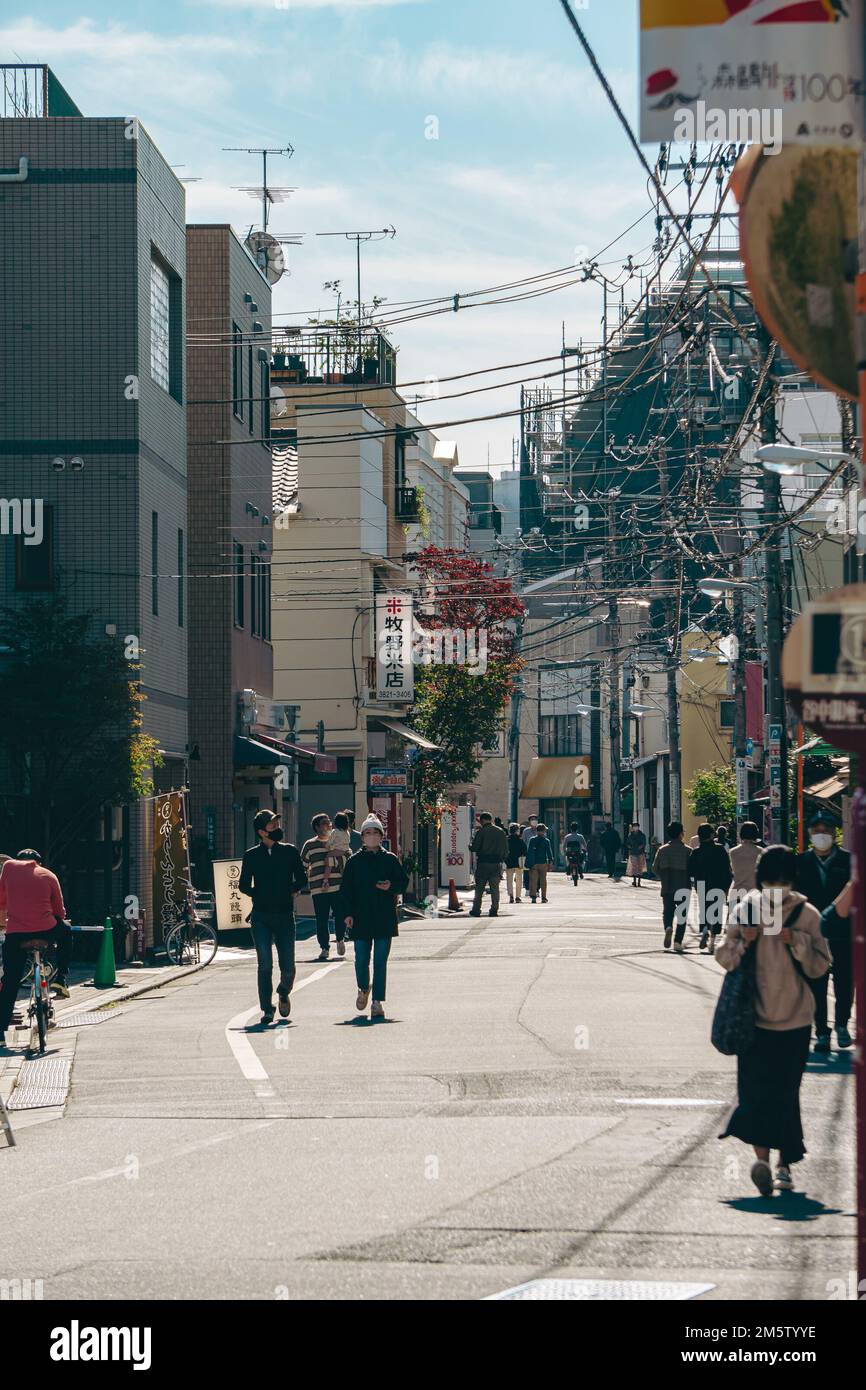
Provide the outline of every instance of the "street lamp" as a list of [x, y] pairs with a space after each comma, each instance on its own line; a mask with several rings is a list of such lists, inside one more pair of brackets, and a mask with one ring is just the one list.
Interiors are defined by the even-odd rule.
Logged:
[[766, 471], [783, 476], [800, 474], [800, 465], [804, 463], [814, 463], [829, 473], [840, 463], [850, 462], [850, 455], [842, 451], [826, 451], [782, 444], [767, 444], [758, 448], [756, 457]]

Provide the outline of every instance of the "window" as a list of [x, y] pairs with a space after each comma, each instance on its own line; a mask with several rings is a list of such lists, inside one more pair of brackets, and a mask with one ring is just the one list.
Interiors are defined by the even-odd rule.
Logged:
[[41, 539], [39, 544], [25, 544], [27, 537], [20, 529], [15, 536], [15, 586], [18, 591], [45, 592], [54, 589], [53, 536], [53, 507], [42, 502], [41, 509]]
[[539, 737], [539, 755], [548, 757], [559, 756], [573, 756], [582, 752], [581, 720], [577, 714], [568, 715], [542, 716], [540, 720]]
[[252, 554], [250, 569], [250, 598], [251, 632], [252, 636], [261, 636], [260, 613], [261, 602], [260, 575], [261, 563], [258, 556]]
[[245, 604], [244, 585], [245, 573], [243, 545], [238, 541], [233, 542], [234, 556], [234, 622], [237, 627], [244, 628], [245, 622]]
[[168, 392], [170, 388], [170, 299], [169, 278], [165, 270], [153, 256], [151, 262], [151, 373], [155, 382]]
[[151, 522], [151, 606], [153, 615], [159, 615], [159, 584], [158, 580], [159, 566], [159, 536], [158, 513], [153, 510]]
[[262, 442], [267, 447], [271, 434], [270, 411], [270, 391], [269, 364], [266, 360], [260, 363], [261, 424], [261, 436]]
[[254, 431], [254, 402], [253, 383], [254, 379], [253, 358], [253, 348], [249, 345], [248, 352], [248, 387], [249, 409], [248, 426], [251, 436]]
[[232, 327], [232, 385], [233, 413], [238, 419], [243, 419], [243, 350], [241, 329], [233, 322]]
[[264, 639], [270, 641], [271, 635], [271, 566], [269, 562], [261, 561], [262, 613], [262, 635]]
[[721, 700], [719, 708], [719, 728], [726, 730], [732, 730], [735, 726], [736, 705], [735, 701], [727, 700]]
[[178, 625], [181, 629], [184, 625], [184, 611], [185, 553], [184, 532], [180, 527], [177, 534], [178, 546], [177, 555], [178, 583], [177, 599], [178, 615]]
[[180, 402], [182, 395], [182, 290], [181, 279], [152, 251], [150, 271], [151, 376], [160, 387]]

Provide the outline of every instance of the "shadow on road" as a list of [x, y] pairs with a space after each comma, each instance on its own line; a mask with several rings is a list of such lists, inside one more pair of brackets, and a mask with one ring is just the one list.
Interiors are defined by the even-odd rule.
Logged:
[[354, 1027], [358, 1028], [379, 1026], [387, 1024], [401, 1023], [401, 1020], [390, 1017], [380, 1018], [371, 1018], [365, 1015], [360, 1015], [355, 1017], [336, 1022], [333, 1026], [344, 1027]]
[[808, 1197], [805, 1193], [782, 1192], [770, 1197], [755, 1196], [723, 1200], [723, 1204], [734, 1210], [771, 1215], [777, 1220], [799, 1222], [812, 1222], [823, 1216], [848, 1214], [841, 1209], [829, 1207], [819, 1200]]
[[819, 1054], [812, 1052], [809, 1056], [805, 1070], [806, 1074], [813, 1075], [827, 1075], [836, 1076], [854, 1074], [853, 1057], [850, 1052]]

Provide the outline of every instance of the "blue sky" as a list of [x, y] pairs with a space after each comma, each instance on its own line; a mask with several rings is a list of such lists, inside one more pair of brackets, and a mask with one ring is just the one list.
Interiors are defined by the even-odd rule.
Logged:
[[[400, 301], [493, 285], [572, 263], [576, 246], [598, 249], [647, 209], [644, 178], [555, 0], [347, 0], [342, 4], [314, 0], [261, 0], [126, 0], [122, 6], [100, 0], [40, 0], [38, 20], [17, 0], [6, 0], [0, 31], [2, 61], [48, 61], [86, 115], [138, 115], [177, 172], [202, 180], [188, 185], [188, 221], [229, 221], [241, 231], [256, 218], [256, 206], [232, 186], [259, 182], [258, 165], [246, 155], [222, 153], [223, 145], [294, 145], [294, 158], [275, 162], [274, 181], [298, 190], [272, 217], [272, 230], [305, 232], [304, 244], [290, 251], [291, 276], [280, 282], [273, 305], [284, 321], [304, 321], [308, 310], [333, 308], [321, 282], [339, 276], [350, 294], [354, 275], [353, 247], [340, 240], [317, 240], [314, 232], [395, 225], [398, 236], [365, 253], [364, 292]], [[528, 302], [429, 319], [395, 329], [403, 380], [433, 377], [558, 352], [564, 319], [569, 340], [598, 337], [599, 295], [591, 284]], [[578, 15], [632, 120], [637, 91], [637, 0], [591, 0]], [[441, 431], [457, 439], [463, 463], [509, 464], [516, 422], [505, 420]], [[517, 388], [421, 407], [429, 423], [515, 407]], [[626, 253], [647, 248], [653, 235], [649, 218], [609, 254], [613, 274]], [[431, 115], [438, 119], [438, 140], [425, 138]]]

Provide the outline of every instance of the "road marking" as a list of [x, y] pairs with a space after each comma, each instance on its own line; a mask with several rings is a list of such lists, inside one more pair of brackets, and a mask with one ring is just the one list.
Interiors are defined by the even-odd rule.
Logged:
[[720, 1108], [731, 1105], [729, 1100], [694, 1099], [684, 1098], [619, 1098], [614, 1102], [621, 1105], [626, 1105], [646, 1107], [661, 1107], [698, 1108], [703, 1107]]
[[[253, 1084], [257, 1096], [264, 1098], [273, 1098], [276, 1094], [271, 1085], [269, 1076], [244, 1030], [249, 1022], [261, 1009], [256, 1005], [233, 1017], [225, 1027], [226, 1040], [245, 1078]], [[292, 995], [342, 965], [345, 961], [339, 960], [322, 967], [294, 985]]]
[[546, 1300], [593, 1301], [599, 1300], [656, 1301], [690, 1300], [714, 1289], [715, 1285], [707, 1283], [681, 1283], [670, 1281], [637, 1281], [621, 1280], [615, 1281], [588, 1279], [537, 1279], [496, 1294], [486, 1296], [486, 1300], [523, 1300], [539, 1301]]

